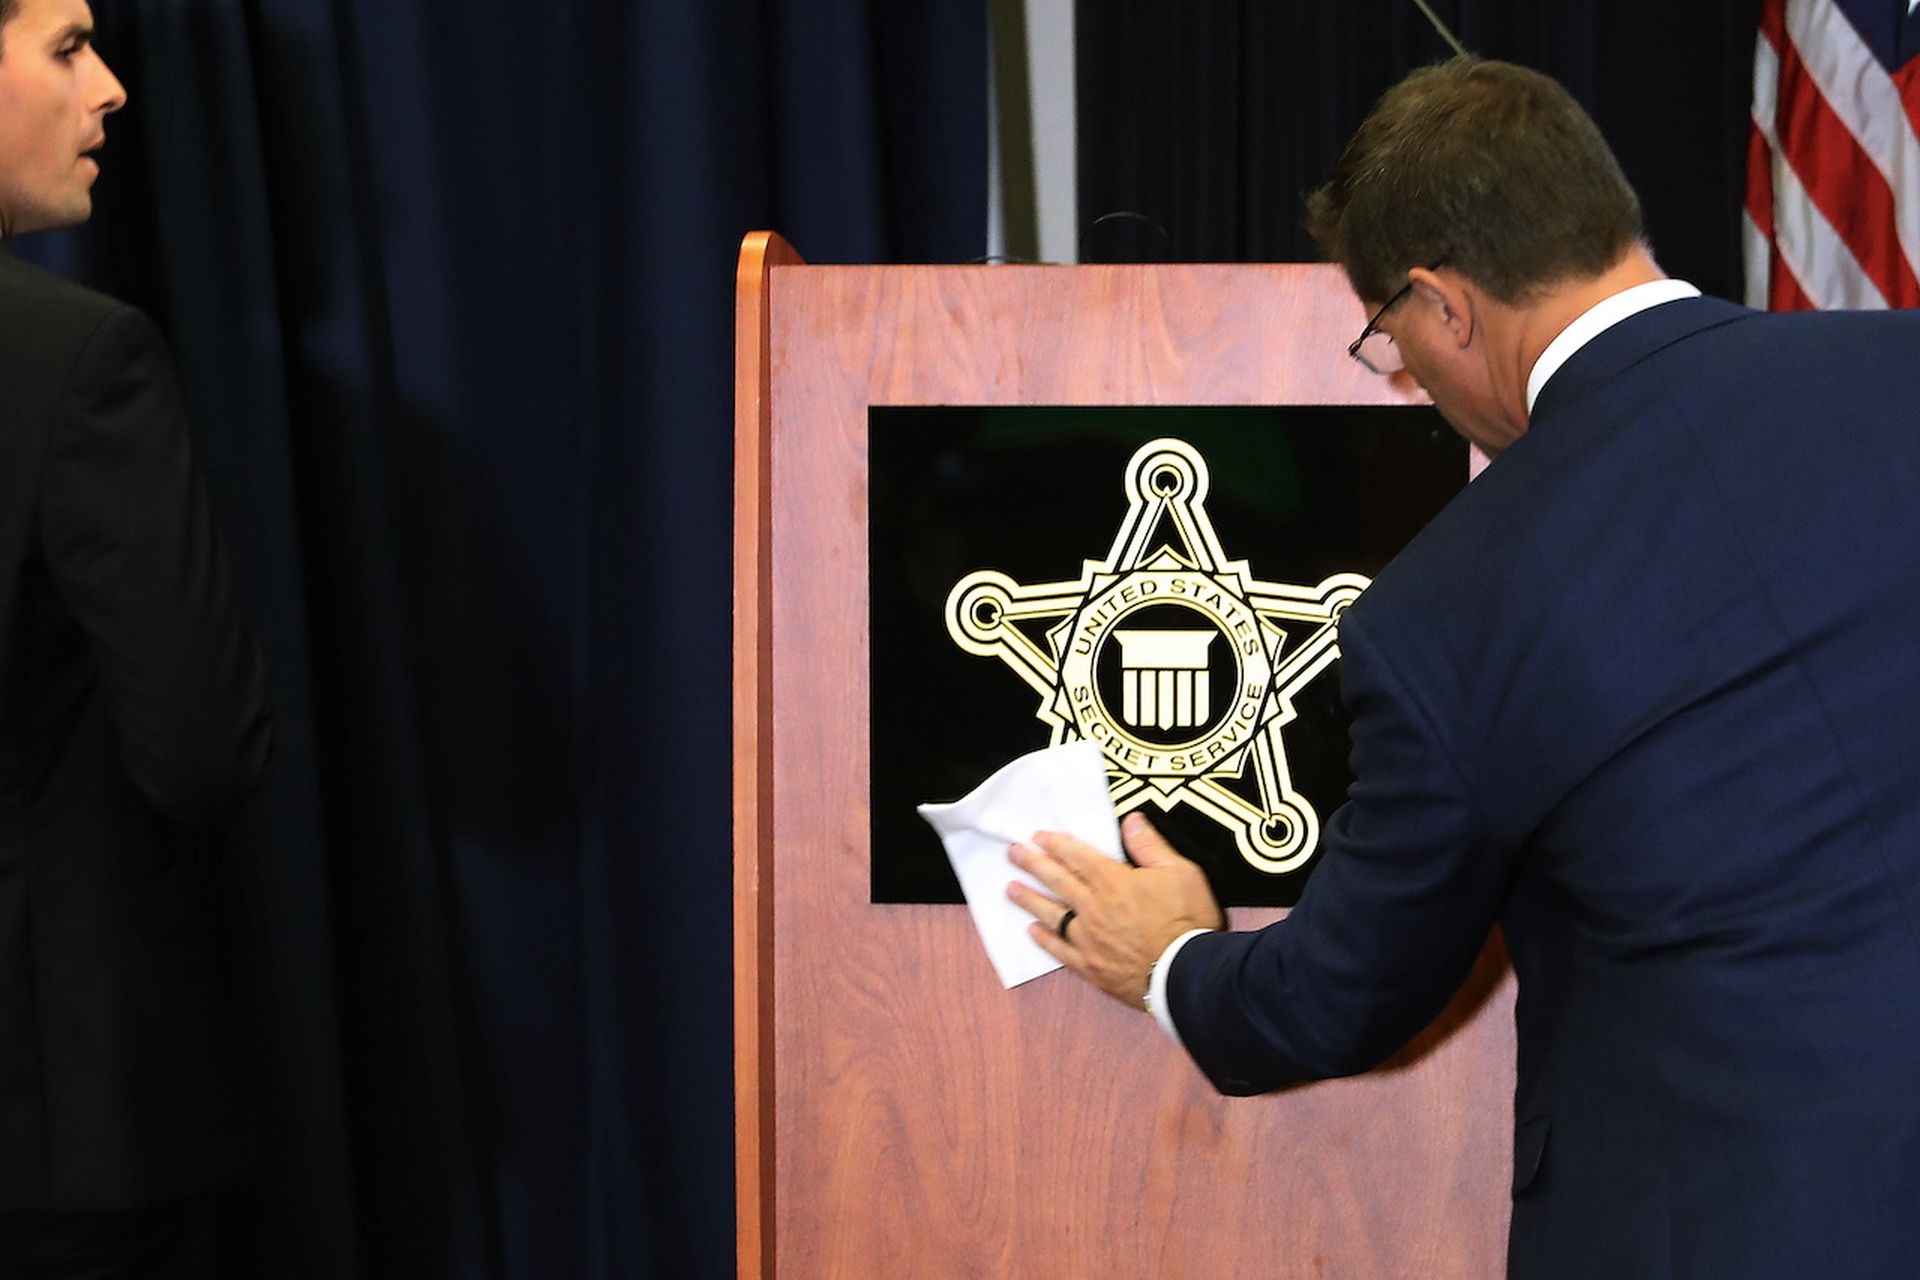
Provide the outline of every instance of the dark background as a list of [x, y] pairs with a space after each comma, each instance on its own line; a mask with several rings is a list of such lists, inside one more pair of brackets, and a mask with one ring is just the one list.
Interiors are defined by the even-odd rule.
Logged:
[[[1204, 0], [1182, 5], [1150, 0], [1081, 0], [1076, 5], [1079, 195], [1083, 224], [1113, 210], [1133, 210], [1152, 222], [1116, 218], [1085, 233], [1083, 261], [1294, 261], [1318, 257], [1302, 226], [1304, 193], [1325, 181], [1346, 141], [1373, 100], [1409, 68], [1448, 57], [1451, 51], [1410, 0]], [[1530, 65], [1561, 80], [1594, 116], [1640, 194], [1655, 254], [1665, 269], [1720, 297], [1741, 297], [1738, 234], [1759, 0], [1430, 0], [1431, 6], [1471, 52]]]
[[[869, 493], [872, 896], [876, 902], [960, 902], [960, 890], [936, 833], [914, 811], [918, 803], [957, 800], [1014, 757], [1049, 745], [1051, 728], [1036, 716], [1042, 698], [1003, 661], [965, 652], [948, 635], [945, 606], [954, 584], [977, 569], [996, 569], [1023, 586], [1079, 579], [1085, 560], [1106, 560], [1128, 512], [1126, 468], [1139, 447], [1164, 435], [1187, 441], [1207, 461], [1210, 489], [1202, 507], [1228, 560], [1247, 560], [1254, 580], [1312, 587], [1336, 573], [1375, 574], [1464, 485], [1467, 449], [1431, 408], [875, 408], [869, 412]], [[1349, 721], [1338, 699], [1337, 669], [1328, 669], [1298, 692], [1284, 738], [1292, 782], [1323, 822], [1346, 794]], [[1183, 854], [1200, 862], [1223, 905], [1293, 905], [1313, 865], [1279, 876], [1248, 865], [1227, 829], [1185, 804], [1165, 811], [1151, 801], [1141, 809]], [[1306, 624], [1282, 624], [1296, 642], [1310, 633]]]
[[[231, 876], [236, 967], [253, 1034], [268, 1161], [257, 1185], [261, 1277], [690, 1277], [733, 1273], [729, 996], [728, 651], [732, 268], [742, 233], [778, 228], [812, 261], [967, 261], [984, 251], [986, 6], [973, 0], [706, 0], [466, 0], [96, 0], [101, 47], [133, 94], [110, 128], [95, 222], [82, 233], [22, 241], [19, 250], [141, 303], [174, 342], [210, 482], [273, 670], [282, 733], [272, 782], [235, 835]], [[1402, 0], [1097, 1], [1078, 5], [1082, 222], [1116, 207], [1142, 210], [1167, 229], [1147, 250], [1088, 235], [1089, 258], [1300, 258], [1299, 203], [1381, 88], [1444, 48]], [[1558, 73], [1595, 112], [1643, 193], [1662, 263], [1717, 293], [1735, 289], [1739, 172], [1757, 0], [1439, 3], [1469, 45]]]

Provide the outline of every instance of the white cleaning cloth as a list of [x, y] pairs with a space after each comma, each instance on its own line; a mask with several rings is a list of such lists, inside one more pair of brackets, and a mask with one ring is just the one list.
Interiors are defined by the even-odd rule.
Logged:
[[1047, 889], [1008, 861], [1008, 848], [1042, 831], [1067, 832], [1117, 860], [1122, 860], [1120, 834], [1099, 747], [1090, 741], [1078, 741], [1024, 755], [1000, 769], [964, 798], [953, 803], [919, 805], [918, 811], [940, 835], [994, 969], [1005, 987], [1011, 988], [1061, 966], [1025, 932], [1034, 919], [1006, 897], [1009, 880], [1023, 880], [1044, 894]]

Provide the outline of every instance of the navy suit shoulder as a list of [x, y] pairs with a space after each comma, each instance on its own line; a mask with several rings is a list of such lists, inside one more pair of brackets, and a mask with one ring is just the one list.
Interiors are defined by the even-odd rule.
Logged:
[[[57, 384], [68, 367], [57, 356], [65, 355], [69, 360], [83, 342], [111, 313], [135, 310], [130, 304], [54, 274], [0, 249], [0, 367], [31, 381]], [[39, 358], [51, 353], [57, 358], [49, 362]]]

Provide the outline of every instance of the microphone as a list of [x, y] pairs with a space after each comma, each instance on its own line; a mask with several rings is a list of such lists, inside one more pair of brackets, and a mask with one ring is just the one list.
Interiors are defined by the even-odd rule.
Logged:
[[1450, 45], [1456, 54], [1464, 56], [1468, 52], [1456, 36], [1451, 32], [1425, 0], [1414, 0], [1415, 4], [1445, 41]]

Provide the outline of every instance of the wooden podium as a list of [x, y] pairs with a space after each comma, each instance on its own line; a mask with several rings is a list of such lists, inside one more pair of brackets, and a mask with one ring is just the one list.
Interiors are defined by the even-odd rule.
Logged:
[[[1496, 940], [1447, 1014], [1387, 1069], [1256, 1099], [1222, 1099], [1153, 1023], [1060, 972], [1007, 992], [994, 980], [964, 907], [871, 904], [868, 891], [867, 428], [870, 405], [1242, 405], [1418, 403], [1419, 393], [1365, 373], [1343, 350], [1365, 319], [1337, 267], [1303, 265], [808, 267], [774, 234], [747, 237], [738, 269], [734, 655], [735, 1045], [739, 1273], [746, 1277], [918, 1277], [1473, 1278], [1502, 1274], [1507, 1219], [1513, 1077], [1512, 983]], [[1282, 913], [1237, 909], [1235, 927], [1258, 927]]]

